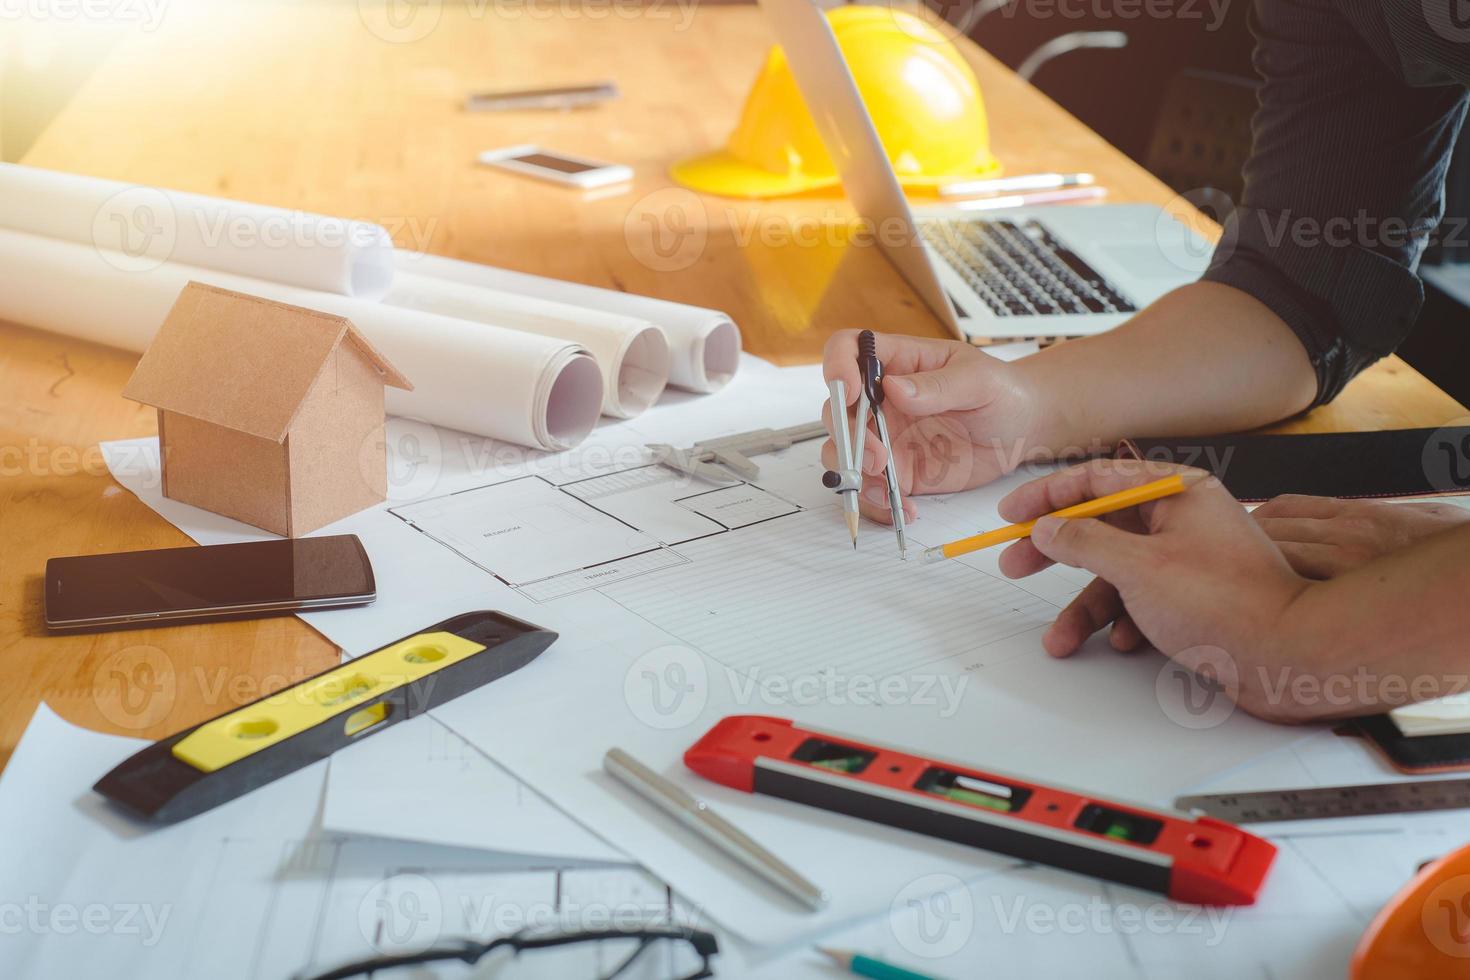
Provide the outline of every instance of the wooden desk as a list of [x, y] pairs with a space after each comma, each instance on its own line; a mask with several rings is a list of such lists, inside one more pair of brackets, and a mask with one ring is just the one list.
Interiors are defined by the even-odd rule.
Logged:
[[[125, 36], [27, 155], [28, 164], [379, 221], [391, 228], [399, 245], [722, 308], [740, 322], [749, 351], [785, 363], [815, 360], [832, 329], [860, 324], [941, 337], [942, 331], [875, 250], [840, 245], [851, 211], [837, 194], [755, 204], [699, 197], [669, 185], [664, 167], [677, 158], [719, 145], [731, 127], [771, 38], [756, 8], [651, 6], [636, 17], [628, 5], [501, 4], [423, 6], [440, 19], [424, 36], [405, 44], [386, 41], [364, 25], [357, 4], [281, 5], [171, 5], [158, 31]], [[0, 327], [0, 389], [9, 394], [0, 412], [0, 535], [5, 555], [0, 573], [0, 763], [7, 757], [42, 697], [68, 719], [91, 728], [159, 737], [335, 663], [336, 649], [298, 620], [286, 619], [57, 638], [43, 635], [39, 576], [49, 555], [186, 545], [187, 539], [108, 478], [96, 442], [153, 433], [153, 412], [119, 398], [135, 356], [14, 327]], [[977, 48], [968, 49], [989, 102], [996, 151], [1010, 171], [1091, 169], [1119, 200], [1167, 202], [1171, 191]], [[1359, 378], [1335, 404], [1289, 427], [1320, 430], [1438, 425], [1467, 411], [1401, 362], [1391, 358]], [[627, 163], [638, 173], [630, 193], [593, 199], [473, 166], [478, 150], [523, 141]], [[597, 111], [468, 115], [458, 107], [471, 90], [616, 78], [625, 97]]]

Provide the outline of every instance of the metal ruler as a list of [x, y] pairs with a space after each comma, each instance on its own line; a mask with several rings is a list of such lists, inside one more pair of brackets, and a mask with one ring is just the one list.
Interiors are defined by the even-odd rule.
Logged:
[[1433, 811], [1470, 808], [1470, 779], [1448, 779], [1342, 786], [1183, 796], [1175, 800], [1175, 808], [1184, 811], [1197, 810], [1216, 818], [1237, 824], [1331, 818], [1379, 814]]
[[665, 444], [648, 444], [658, 463], [692, 477], [701, 477], [716, 482], [730, 482], [737, 479], [752, 480], [759, 478], [759, 466], [748, 457], [786, 449], [795, 443], [826, 437], [828, 433], [823, 422], [818, 421], [776, 430], [763, 429], [697, 442], [689, 449], [681, 449]]

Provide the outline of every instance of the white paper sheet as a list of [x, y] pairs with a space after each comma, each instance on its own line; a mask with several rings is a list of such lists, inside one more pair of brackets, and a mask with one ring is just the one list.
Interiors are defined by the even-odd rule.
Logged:
[[0, 164], [0, 227], [102, 249], [115, 256], [117, 264], [135, 272], [169, 261], [325, 292], [376, 300], [387, 292], [393, 276], [393, 243], [386, 229], [374, 224], [11, 164]]
[[541, 449], [563, 449], [581, 442], [596, 423], [602, 404], [601, 372], [592, 357], [576, 343], [456, 319], [174, 263], [128, 271], [112, 254], [87, 246], [0, 229], [0, 319], [139, 352], [146, 348], [186, 283], [192, 280], [347, 317], [415, 386], [413, 391], [385, 390], [387, 412]]
[[[157, 828], [130, 819], [89, 790], [94, 780], [147, 743], [95, 733], [68, 724], [43, 704], [37, 711], [0, 780], [0, 975], [18, 980], [111, 980], [120, 976], [158, 980], [276, 980], [318, 972], [363, 958], [417, 950], [462, 937], [492, 938], [529, 926], [606, 927], [609, 922], [699, 923], [696, 913], [673, 902], [662, 885], [633, 868], [577, 868], [558, 862], [426, 844], [356, 838], [319, 831], [316, 824], [327, 762], [316, 764], [182, 823]], [[524, 956], [512, 975], [532, 980], [595, 977], [609, 968], [607, 951], [577, 948]], [[660, 950], [627, 975], [631, 980], [661, 980], [691, 965], [671, 950]], [[505, 956], [494, 953], [476, 968], [450, 962], [419, 974], [443, 979], [479, 976], [505, 966]], [[378, 773], [378, 790], [390, 791], [393, 780]]]
[[[391, 727], [333, 754], [321, 824], [326, 830], [550, 858], [626, 864], [630, 859], [535, 793], [431, 716], [422, 716]], [[391, 773], [391, 789], [384, 783], [384, 773]]]
[[[777, 714], [820, 727], [1143, 802], [1162, 803], [1205, 776], [1302, 737], [1303, 731], [1267, 725], [1224, 708], [1199, 727], [1186, 699], [1193, 691], [1157, 656], [1118, 656], [1099, 643], [1066, 662], [1045, 657], [1037, 640], [1045, 622], [1088, 578], [1059, 568], [1017, 584], [997, 578], [990, 552], [939, 565], [900, 564], [889, 532], [865, 525], [858, 553], [850, 550], [834, 497], [819, 485], [818, 441], [759, 458], [761, 480], [734, 493], [698, 481], [682, 487], [653, 479], [629, 443], [693, 441], [761, 425], [788, 425], [813, 418], [821, 403], [820, 369], [777, 370], [766, 366], [715, 396], [598, 430], [583, 453], [523, 464], [456, 471], [414, 497], [342, 521], [329, 530], [362, 534], [375, 566], [412, 571], [381, 582], [374, 606], [307, 617], [314, 626], [356, 652], [465, 608], [496, 607], [561, 632], [562, 638], [533, 665], [438, 710], [435, 717], [743, 936], [779, 946], [885, 908], [911, 881], [942, 872], [964, 877], [1006, 866], [1002, 858], [712, 786], [684, 770], [679, 757], [717, 718], [736, 713]], [[828, 912], [806, 916], [694, 840], [679, 834], [600, 774], [601, 755], [616, 744], [700, 795], [837, 897]], [[973, 493], [920, 499], [910, 547], [936, 543], [999, 524], [994, 502], [1025, 474]], [[485, 532], [506, 527], [500, 508], [509, 480], [533, 481], [558, 504], [521, 515], [543, 535], [508, 553], [483, 545]], [[626, 540], [558, 533], [571, 525], [599, 528], [602, 514], [624, 524]], [[488, 505], [425, 516], [449, 494]], [[689, 539], [689, 521], [712, 521], [721, 529]]]
[[[310, 933], [308, 923], [273, 922], [272, 943], [256, 946], [274, 911], [265, 902], [235, 909], [234, 930], [216, 918], [214, 928], [201, 934], [196, 928], [210, 898], [261, 888], [291, 863], [291, 844], [310, 835], [327, 765], [313, 765], [196, 819], [156, 833], [113, 808], [89, 789], [96, 779], [147, 743], [138, 740], [95, 734], [65, 723], [43, 704], [38, 710], [0, 780], [0, 856], [5, 869], [0, 878], [6, 909], [20, 909], [26, 924], [0, 944], [0, 974], [12, 977], [185, 976], [209, 963], [236, 964], [236, 976], [261, 976], [261, 960], [275, 960], [277, 977], [301, 962], [274, 958]], [[96, 918], [96, 927], [84, 926], [88, 914]]]
[[[736, 713], [779, 715], [816, 727], [1029, 775], [1045, 770], [1047, 779], [1129, 799], [1166, 797], [1175, 772], [1200, 772], [1296, 737], [1238, 717], [1207, 736], [1177, 731], [1153, 696], [1158, 664], [1118, 664], [1096, 647], [1075, 664], [1038, 664], [1035, 631], [975, 651], [975, 659], [913, 667], [903, 673], [836, 675], [852, 685], [827, 696], [823, 675], [766, 673], [758, 686], [726, 665], [690, 651], [676, 636], [651, 628], [615, 635], [606, 620], [584, 621], [584, 631], [599, 635], [602, 642], [557, 650], [558, 655], [435, 715], [573, 813], [586, 814], [607, 837], [739, 935], [762, 943], [788, 944], [890, 905], [912, 882], [938, 874], [967, 876], [1007, 864], [1004, 858], [709, 785], [686, 771], [680, 754], [719, 718]], [[829, 911], [806, 916], [694, 840], [671, 832], [666, 822], [598, 774], [601, 753], [614, 744], [625, 749], [712, 805], [836, 897]], [[575, 730], [556, 729], [559, 738], [525, 739], [508, 735], [537, 724], [536, 718], [576, 718]], [[884, 681], [897, 682], [896, 696], [923, 703], [852, 704], [859, 688], [882, 691]], [[550, 621], [543, 607], [517, 611]]]
[[714, 392], [729, 382], [738, 365], [741, 346], [740, 331], [726, 313], [699, 307], [420, 253], [400, 252], [395, 255], [395, 268], [401, 272], [445, 279], [479, 287], [575, 305], [656, 323], [666, 334], [673, 354], [669, 381], [676, 386], [703, 393]]
[[[145, 744], [76, 728], [41, 706], [0, 778], [0, 975], [25, 979], [130, 977], [273, 980], [455, 936], [486, 937], [534, 923], [592, 924], [637, 919], [710, 927], [698, 910], [671, 899], [660, 884], [635, 870], [552, 867], [530, 871], [525, 860], [455, 848], [341, 837], [314, 828], [324, 766], [318, 765], [179, 826], [149, 829], [116, 813], [89, 792], [95, 778]], [[1421, 863], [1470, 840], [1470, 817], [1447, 813], [1259, 826], [1282, 850], [1256, 907], [1202, 910], [1042, 867], [1002, 869], [963, 883], [952, 874], [916, 879], [887, 909], [824, 934], [822, 944], [862, 951], [938, 977], [1086, 975], [1104, 980], [1270, 977], [1280, 980], [1317, 980], [1344, 975], [1349, 954], [1366, 923]], [[1208, 791], [1349, 782], [1387, 777], [1354, 742], [1321, 734], [1197, 788]], [[716, 975], [737, 980], [829, 980], [833, 971], [805, 945], [758, 947], [722, 934]], [[577, 980], [606, 965], [583, 953], [522, 960], [511, 975], [536, 980]], [[457, 800], [454, 775], [436, 768], [435, 799]], [[656, 959], [635, 980], [666, 979], [679, 965]], [[446, 980], [473, 972], [451, 963], [423, 973]]]
[[652, 406], [669, 381], [671, 356], [668, 342], [662, 330], [650, 321], [542, 299], [518, 295], [399, 271], [384, 303], [577, 343], [593, 354], [602, 370], [604, 385], [603, 413], [616, 418], [633, 418]]
[[[1281, 851], [1257, 905], [1248, 908], [1204, 909], [1176, 904], [1156, 895], [1042, 867], [1007, 868], [978, 876], [963, 886], [953, 872], [916, 879], [879, 914], [837, 927], [819, 937], [822, 945], [853, 949], [938, 977], [1086, 975], [1104, 980], [1175, 980], [1182, 975], [1233, 980], [1242, 977], [1308, 980], [1345, 975], [1349, 954], [1367, 923], [1422, 862], [1470, 841], [1470, 814], [1441, 812], [1252, 827], [1276, 842]], [[1321, 733], [1194, 788], [1204, 792], [1398, 779], [1355, 741]], [[759, 946], [722, 934], [718, 976], [770, 980], [827, 980], [832, 969], [804, 943]], [[459, 800], [458, 787], [442, 773], [434, 792], [441, 801]]]
[[1470, 729], [1470, 691], [1429, 701], [1402, 706], [1390, 712], [1390, 717], [1401, 732], [1415, 736], [1447, 734], [1461, 734]]

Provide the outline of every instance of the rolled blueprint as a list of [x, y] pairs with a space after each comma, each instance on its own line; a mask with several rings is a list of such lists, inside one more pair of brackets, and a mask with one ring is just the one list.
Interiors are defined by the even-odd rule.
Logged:
[[134, 269], [147, 269], [163, 262], [174, 262], [293, 286], [376, 300], [387, 292], [393, 278], [393, 243], [387, 230], [376, 224], [9, 164], [0, 164], [0, 227], [117, 252]]
[[632, 418], [652, 406], [669, 381], [670, 349], [664, 333], [653, 322], [576, 306], [399, 271], [384, 303], [579, 343], [596, 357], [603, 374], [603, 413], [618, 418]]
[[386, 408], [391, 413], [531, 447], [557, 451], [580, 443], [595, 425], [602, 403], [602, 376], [596, 361], [583, 347], [573, 342], [171, 262], [141, 270], [129, 268], [127, 255], [76, 243], [0, 230], [0, 319], [138, 352], [147, 347], [184, 286], [191, 280], [346, 317], [415, 385], [414, 391], [385, 390]]
[[733, 376], [739, 361], [741, 338], [738, 328], [728, 315], [715, 310], [430, 255], [399, 251], [393, 259], [398, 272], [449, 280], [473, 286], [584, 307], [653, 322], [665, 332], [671, 351], [670, 384], [705, 394], [723, 387]]

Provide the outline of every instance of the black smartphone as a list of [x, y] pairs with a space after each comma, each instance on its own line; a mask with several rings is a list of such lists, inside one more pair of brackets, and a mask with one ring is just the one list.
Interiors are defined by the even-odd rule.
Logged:
[[46, 626], [53, 630], [83, 630], [218, 620], [367, 604], [376, 598], [375, 580], [368, 555], [355, 534], [56, 558], [47, 560], [44, 601]]
[[1336, 730], [1340, 734], [1354, 735], [1365, 739], [1382, 754], [1395, 769], [1406, 774], [1423, 774], [1453, 771], [1463, 771], [1470, 767], [1470, 734], [1456, 734], [1409, 736], [1403, 734], [1388, 714], [1354, 719]]

